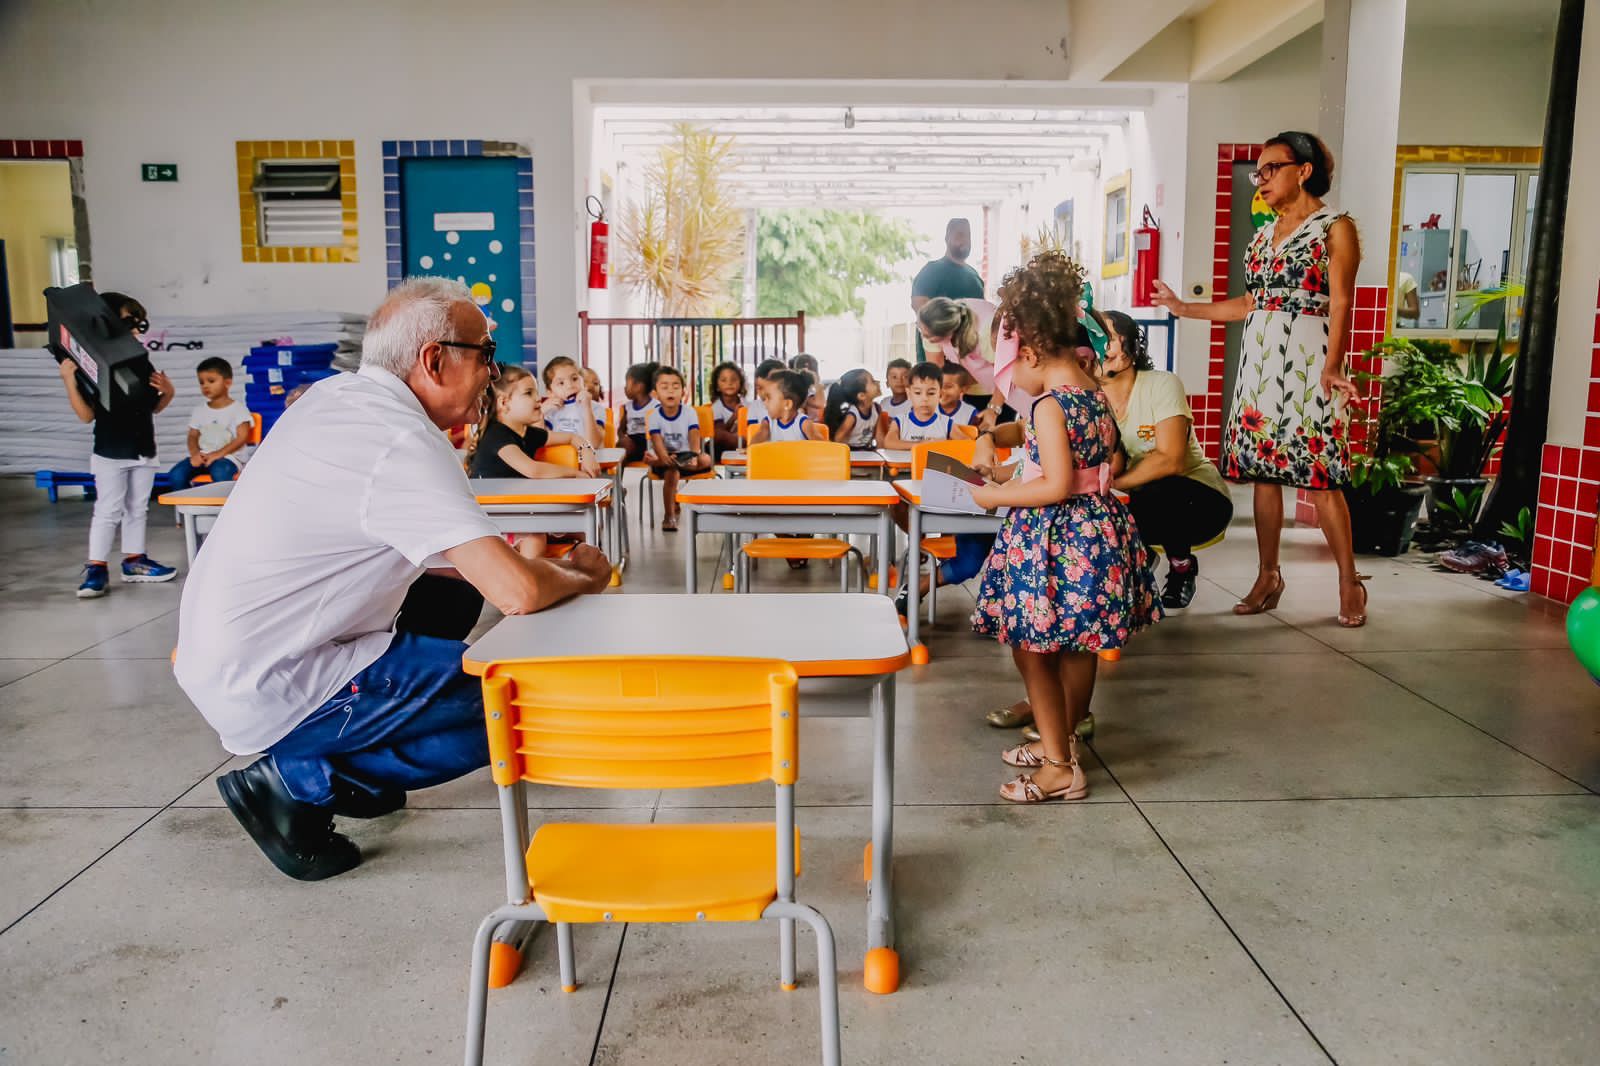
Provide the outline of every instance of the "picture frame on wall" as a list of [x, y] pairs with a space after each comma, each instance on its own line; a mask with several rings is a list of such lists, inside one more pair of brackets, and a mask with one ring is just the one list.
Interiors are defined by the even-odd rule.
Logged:
[[1131, 255], [1131, 171], [1125, 171], [1120, 175], [1107, 181], [1104, 187], [1105, 207], [1101, 275], [1103, 279], [1128, 274]]

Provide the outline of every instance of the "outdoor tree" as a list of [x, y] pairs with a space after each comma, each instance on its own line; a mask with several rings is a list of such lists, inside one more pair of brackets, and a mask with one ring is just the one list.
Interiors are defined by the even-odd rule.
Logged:
[[862, 286], [894, 280], [893, 266], [916, 255], [916, 233], [906, 221], [882, 217], [868, 211], [810, 208], [759, 213], [757, 228], [757, 314], [764, 316], [789, 316], [800, 310], [818, 317], [848, 313], [861, 314], [865, 307], [859, 291]]
[[618, 275], [621, 281], [643, 291], [650, 316], [686, 317], [722, 314], [732, 310], [731, 287], [745, 252], [744, 215], [735, 204], [727, 180], [734, 140], [688, 124], [677, 124], [673, 139], [663, 146], [646, 172], [642, 198], [627, 205], [618, 233], [620, 249]]

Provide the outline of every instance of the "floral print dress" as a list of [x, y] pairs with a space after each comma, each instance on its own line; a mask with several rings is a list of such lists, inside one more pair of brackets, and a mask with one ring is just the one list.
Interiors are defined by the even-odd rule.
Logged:
[[[1057, 505], [1012, 508], [1004, 521], [983, 573], [972, 623], [976, 632], [997, 638], [1003, 644], [1033, 652], [1079, 651], [1090, 652], [1123, 647], [1132, 635], [1161, 618], [1150, 552], [1141, 541], [1129, 510], [1108, 492], [1072, 495]], [[1062, 407], [1075, 468], [1093, 467], [1110, 462], [1118, 439], [1115, 421], [1103, 392], [1062, 386], [1037, 402], [1056, 402]], [[1040, 458], [1032, 419], [1025, 427], [1027, 457], [1036, 465]]]
[[1273, 223], [1263, 226], [1251, 241], [1245, 256], [1245, 283], [1256, 304], [1244, 322], [1240, 361], [1223, 448], [1223, 474], [1230, 479], [1275, 482], [1307, 489], [1334, 489], [1349, 481], [1349, 450], [1345, 420], [1340, 417], [1341, 400], [1325, 396], [1319, 383], [1328, 348], [1329, 285], [1327, 235], [1332, 224], [1343, 216], [1324, 207], [1306, 218], [1277, 248], [1273, 247]]

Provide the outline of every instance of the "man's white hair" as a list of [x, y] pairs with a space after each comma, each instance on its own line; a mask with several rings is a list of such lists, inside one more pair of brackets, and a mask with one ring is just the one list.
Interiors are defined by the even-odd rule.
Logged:
[[403, 378], [409, 374], [422, 347], [430, 342], [455, 339], [452, 309], [460, 302], [476, 306], [470, 291], [462, 282], [441, 277], [421, 276], [407, 279], [393, 289], [368, 319], [362, 347], [362, 364], [377, 366]]

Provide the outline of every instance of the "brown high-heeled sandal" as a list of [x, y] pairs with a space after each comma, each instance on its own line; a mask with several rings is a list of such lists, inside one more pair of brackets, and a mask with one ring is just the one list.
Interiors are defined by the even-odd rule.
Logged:
[[1337, 616], [1338, 625], [1345, 628], [1362, 628], [1367, 622], [1366, 607], [1368, 599], [1367, 588], [1364, 582], [1365, 575], [1358, 575], [1356, 582], [1361, 590], [1361, 598], [1362, 608], [1361, 613], [1350, 615], [1341, 614]]
[[1001, 798], [1016, 804], [1033, 804], [1056, 800], [1070, 801], [1083, 799], [1089, 794], [1085, 776], [1077, 759], [1073, 758], [1065, 761], [1057, 761], [1044, 756], [1044, 762], [1052, 766], [1070, 768], [1071, 776], [1066, 786], [1046, 793], [1033, 779], [1031, 775], [1021, 775], [1003, 785], [999, 791]]
[[1256, 615], [1276, 609], [1286, 588], [1286, 584], [1281, 574], [1281, 568], [1273, 568], [1277, 583], [1258, 601], [1253, 603], [1247, 599], [1241, 599], [1232, 608], [1232, 613], [1239, 616]]

